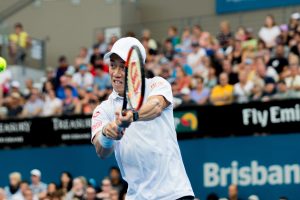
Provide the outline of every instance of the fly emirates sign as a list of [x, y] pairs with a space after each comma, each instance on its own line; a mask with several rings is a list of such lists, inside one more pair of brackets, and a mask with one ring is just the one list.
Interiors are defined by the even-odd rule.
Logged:
[[300, 122], [300, 105], [298, 104], [297, 104], [293, 107], [287, 108], [283, 108], [279, 106], [272, 106], [269, 108], [265, 110], [259, 110], [255, 108], [246, 108], [242, 110], [242, 112], [243, 124], [247, 126], [248, 125], [260, 125], [261, 127], [265, 127], [267, 126], [269, 122], [273, 124], [283, 123], [290, 122]]
[[262, 186], [267, 184], [272, 185], [281, 185], [300, 184], [300, 164], [290, 164], [278, 165], [276, 164], [267, 166], [259, 164], [259, 161], [253, 160], [247, 165], [242, 166], [236, 161], [232, 161], [230, 165], [225, 167], [221, 166], [217, 163], [211, 162], [204, 163], [203, 168], [204, 187], [225, 187], [231, 184], [236, 184], [240, 186]]

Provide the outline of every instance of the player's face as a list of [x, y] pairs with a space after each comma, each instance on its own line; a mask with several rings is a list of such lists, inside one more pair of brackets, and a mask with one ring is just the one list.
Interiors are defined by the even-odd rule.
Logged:
[[125, 61], [121, 59], [118, 55], [114, 54], [112, 54], [110, 58], [110, 62], [109, 73], [110, 75], [113, 88], [119, 95], [123, 95], [124, 91], [124, 87], [125, 71]]

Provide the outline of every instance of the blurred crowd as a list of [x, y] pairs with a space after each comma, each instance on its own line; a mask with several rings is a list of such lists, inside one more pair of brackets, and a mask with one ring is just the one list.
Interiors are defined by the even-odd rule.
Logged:
[[38, 169], [34, 169], [30, 171], [30, 181], [22, 179], [22, 175], [18, 172], [13, 172], [9, 174], [9, 181], [8, 185], [0, 188], [0, 200], [123, 200], [126, 193], [127, 188], [127, 184], [121, 177], [119, 169], [116, 167], [111, 167], [109, 171], [108, 176], [101, 180], [99, 186], [96, 180], [92, 178], [88, 179], [83, 176], [74, 177], [68, 172], [62, 172], [59, 178], [59, 183], [52, 182], [48, 183], [44, 183], [42, 179], [42, 172]]
[[[251, 27], [238, 27], [237, 30], [232, 30], [229, 21], [221, 21], [219, 25], [219, 32], [215, 34], [206, 31], [199, 24], [179, 30], [174, 26], [170, 26], [166, 32], [165, 41], [159, 41], [151, 37], [151, 30], [143, 30], [141, 36], [129, 31], [126, 36], [138, 37], [147, 50], [146, 71], [147, 77], [161, 76], [171, 83], [174, 96], [174, 107], [188, 105], [213, 105], [218, 106], [236, 103], [247, 103], [251, 101], [267, 101], [300, 98], [300, 73], [299, 66], [300, 44], [300, 13], [293, 13], [285, 24], [277, 24], [275, 18], [271, 15], [267, 15], [262, 21], [262, 25], [258, 32], [254, 32]], [[33, 82], [32, 79], [27, 79], [24, 85], [16, 80], [12, 80], [9, 70], [1, 74], [0, 101], [0, 117], [27, 117], [80, 114], [91, 114], [93, 110], [101, 101], [105, 100], [112, 90], [108, 72], [109, 63], [103, 59], [103, 55], [109, 50], [118, 38], [113, 35], [107, 43], [103, 33], [98, 33], [97, 42], [90, 48], [84, 46], [80, 48], [77, 55], [73, 61], [62, 55], [58, 59], [58, 63], [55, 68], [49, 67], [40, 82]], [[22, 31], [18, 30], [19, 34], [25, 32], [21, 25]], [[16, 29], [20, 28], [20, 23], [17, 23]], [[24, 39], [24, 43], [31, 41]]]

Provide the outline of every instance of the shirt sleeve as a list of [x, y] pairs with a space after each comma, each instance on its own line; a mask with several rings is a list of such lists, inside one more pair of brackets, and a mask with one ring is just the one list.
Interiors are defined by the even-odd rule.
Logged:
[[154, 77], [150, 83], [149, 90], [150, 90], [149, 97], [151, 96], [155, 96], [160, 95], [164, 97], [172, 106], [173, 104], [173, 96], [171, 86], [169, 82], [163, 78], [161, 77]]
[[106, 102], [102, 102], [98, 107], [97, 106], [93, 113], [91, 123], [91, 132], [92, 136], [91, 137], [91, 141], [92, 141], [96, 134], [99, 132], [101, 133], [103, 129], [104, 126], [110, 122], [110, 120], [107, 109], [104, 109], [107, 107]]

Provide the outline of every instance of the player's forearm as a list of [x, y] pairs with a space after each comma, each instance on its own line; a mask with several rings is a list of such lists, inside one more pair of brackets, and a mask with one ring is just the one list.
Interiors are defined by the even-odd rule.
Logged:
[[[146, 121], [151, 120], [155, 118], [160, 115], [163, 110], [165, 106], [164, 101], [161, 100], [157, 98], [154, 98], [148, 101], [143, 105], [138, 113], [139, 113], [139, 121]], [[162, 96], [161, 98], [163, 98]]]
[[98, 134], [97, 134], [94, 139], [93, 142], [94, 145], [96, 150], [97, 155], [101, 158], [104, 159], [108, 157], [112, 154], [113, 150], [113, 146], [112, 146], [108, 148], [104, 148], [100, 143], [99, 139], [100, 135]]

